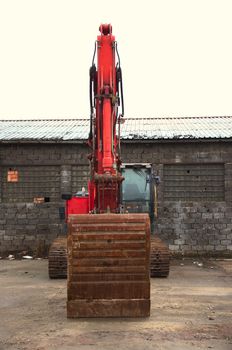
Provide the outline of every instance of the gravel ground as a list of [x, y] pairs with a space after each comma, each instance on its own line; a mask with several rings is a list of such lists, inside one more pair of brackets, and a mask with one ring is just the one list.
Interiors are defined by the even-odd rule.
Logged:
[[43, 350], [47, 349], [66, 350], [82, 349], [89, 350], [110, 350], [116, 348], [126, 350], [143, 350], [157, 349], [174, 350], [207, 349], [232, 350], [232, 261], [204, 261], [202, 266], [191, 260], [173, 261], [169, 278], [165, 279], [152, 279], [151, 284], [151, 297], [152, 305], [150, 318], [142, 319], [66, 319], [66, 280], [49, 280], [47, 273], [47, 260], [26, 260], [16, 261], [0, 260], [0, 350]]

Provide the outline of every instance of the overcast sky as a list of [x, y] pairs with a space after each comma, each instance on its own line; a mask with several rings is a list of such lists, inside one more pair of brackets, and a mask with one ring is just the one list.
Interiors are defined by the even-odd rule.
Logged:
[[132, 117], [187, 116], [220, 115], [232, 115], [232, 51], [231, 47], [232, 25], [232, 0], [120, 0], [114, 1], [80, 0], [0, 0], [0, 119], [74, 118], [89, 117], [89, 102], [88, 97], [89, 69], [93, 52], [93, 45], [97, 35], [100, 23], [111, 23], [118, 43], [124, 81], [125, 116]]

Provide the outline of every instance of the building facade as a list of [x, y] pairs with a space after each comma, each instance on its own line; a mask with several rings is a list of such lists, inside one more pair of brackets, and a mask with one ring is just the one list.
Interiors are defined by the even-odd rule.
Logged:
[[[232, 117], [223, 118], [198, 118], [195, 122], [195, 130], [192, 125], [183, 127], [186, 118], [177, 118], [177, 125], [168, 125], [175, 122], [165, 119], [141, 119], [133, 127], [126, 125], [120, 126], [126, 130], [122, 136], [122, 158], [125, 163], [152, 163], [153, 172], [160, 178], [160, 183], [157, 187], [157, 216], [155, 222], [155, 232], [168, 243], [171, 250], [177, 254], [185, 255], [206, 254], [212, 256], [232, 256]], [[35, 127], [33, 121], [13, 122], [6, 124], [0, 122], [0, 184], [0, 254], [4, 255], [10, 252], [31, 251], [38, 255], [46, 250], [55, 237], [64, 232], [64, 220], [61, 214], [65, 204], [61, 199], [61, 194], [69, 192], [75, 193], [87, 184], [89, 173], [87, 137], [88, 123], [78, 121], [80, 126], [71, 127], [69, 121], [63, 121], [63, 129], [59, 122], [49, 121], [48, 127]], [[164, 135], [158, 135], [154, 130], [161, 130]], [[73, 135], [73, 128], [80, 133]], [[202, 129], [202, 120], [206, 124]], [[172, 134], [166, 137], [171, 129]], [[202, 135], [197, 137], [197, 131]], [[180, 124], [182, 129], [177, 129]]]

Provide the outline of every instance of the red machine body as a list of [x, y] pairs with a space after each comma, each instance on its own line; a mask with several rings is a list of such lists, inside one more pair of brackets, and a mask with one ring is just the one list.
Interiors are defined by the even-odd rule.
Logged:
[[[92, 65], [90, 69], [90, 105], [91, 109], [90, 124], [90, 131], [88, 143], [91, 149], [89, 157], [91, 170], [90, 171], [90, 180], [88, 184], [89, 198], [89, 205], [80, 209], [82, 205], [82, 198], [77, 198], [67, 201], [67, 215], [70, 213], [103, 213], [109, 212], [114, 213], [120, 213], [120, 201], [121, 183], [123, 179], [120, 172], [120, 163], [119, 148], [120, 136], [118, 136], [116, 131], [123, 113], [122, 77], [121, 74], [120, 61], [117, 50], [117, 45], [115, 38], [112, 34], [112, 26], [109, 24], [102, 24], [99, 29], [101, 34], [97, 38]], [[120, 104], [120, 94], [121, 92], [122, 110], [122, 114], [118, 117], [118, 107]], [[95, 66], [94, 60], [97, 51], [97, 67]], [[116, 55], [119, 59], [116, 65]], [[87, 211], [83, 212], [84, 208]]]
[[89, 213], [89, 196], [85, 196], [87, 197], [73, 197], [69, 200], [66, 201], [66, 217], [67, 217], [71, 214], [84, 214]]

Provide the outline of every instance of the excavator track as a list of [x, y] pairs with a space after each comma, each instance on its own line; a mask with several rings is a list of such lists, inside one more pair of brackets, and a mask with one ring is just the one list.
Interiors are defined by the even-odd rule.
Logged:
[[58, 237], [53, 241], [49, 250], [48, 261], [48, 265], [49, 277], [52, 279], [56, 279], [67, 278], [67, 237], [63, 236], [59, 236], [61, 237]]
[[170, 253], [168, 248], [164, 242], [159, 238], [155, 236], [151, 236], [151, 241], [150, 262], [150, 277], [168, 277], [169, 273], [170, 263]]

